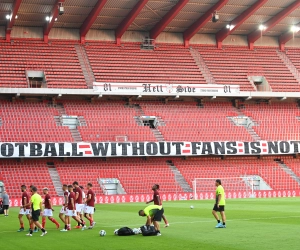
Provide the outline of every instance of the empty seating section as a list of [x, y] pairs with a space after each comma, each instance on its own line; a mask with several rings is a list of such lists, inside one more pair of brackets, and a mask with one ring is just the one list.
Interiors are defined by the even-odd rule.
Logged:
[[42, 189], [48, 186], [50, 195], [57, 195], [46, 164], [46, 160], [26, 160], [23, 162], [19, 162], [16, 160], [1, 160], [0, 176], [2, 176], [5, 187], [7, 191], [11, 198], [15, 198], [20, 197], [21, 199], [21, 185], [26, 185], [29, 193], [29, 186], [32, 185], [36, 186], [38, 189], [40, 194], [42, 194]]
[[253, 91], [255, 89], [248, 79], [248, 76], [257, 76], [257, 71], [261, 75], [265, 76], [273, 91], [286, 92], [300, 91], [300, 86], [297, 81], [281, 59], [279, 57], [276, 52], [276, 48], [257, 48], [254, 50], [250, 50], [245, 47], [225, 47], [221, 50], [219, 50], [214, 47], [197, 47], [211, 73], [215, 79], [217, 84], [235, 84], [240, 85], [242, 91]]
[[174, 46], [160, 45], [154, 50], [141, 50], [139, 44], [125, 44], [120, 47], [113, 44], [103, 44], [89, 43], [85, 48], [89, 58], [96, 80], [100, 82], [124, 82], [147, 83], [176, 83], [199, 84], [206, 84], [201, 72], [196, 64], [189, 51], [181, 46]]
[[97, 194], [101, 194], [102, 192], [98, 183], [98, 178], [115, 178], [119, 179], [127, 194], [151, 194], [151, 187], [157, 182], [161, 184], [161, 192], [182, 192], [182, 189], [177, 185], [173, 174], [163, 158], [152, 158], [146, 161], [146, 160], [139, 158], [108, 158], [106, 162], [101, 159], [72, 159], [67, 162], [61, 162], [55, 164], [60, 176], [62, 183], [71, 183], [76, 180], [82, 184], [89, 182], [93, 183]]
[[73, 141], [69, 128], [61, 126], [57, 126], [53, 117], [58, 115], [58, 111], [46, 103], [35, 103], [19, 101], [13, 103], [8, 101], [0, 101], [0, 116], [1, 120], [0, 127], [0, 141], [3, 142], [68, 142]]
[[0, 64], [0, 87], [18, 87], [27, 88], [28, 84], [26, 80], [25, 70], [35, 70], [44, 71], [48, 88], [87, 88], [84, 77], [74, 45], [66, 43], [65, 44], [52, 42], [52, 44], [48, 44], [41, 42], [35, 42], [15, 41], [13, 44], [5, 42], [0, 42], [0, 53], [1, 57]]
[[[217, 179], [237, 177], [253, 175], [259, 175], [272, 189], [277, 190], [299, 189], [300, 188], [299, 184], [278, 165], [270, 156], [259, 160], [252, 157], [241, 157], [239, 158], [232, 158], [224, 160], [217, 158], [197, 158], [193, 160], [181, 160], [177, 158], [173, 159], [174, 164], [192, 187], [193, 179], [198, 178], [210, 178]], [[233, 190], [226, 190], [229, 191], [236, 191], [234, 185], [231, 185]], [[214, 186], [214, 180], [212, 180], [211, 186]], [[226, 187], [225, 182], [224, 185]]]
[[293, 64], [298, 70], [300, 73], [300, 54], [299, 49], [294, 49], [290, 48], [286, 50], [286, 54]]
[[134, 108], [127, 105], [121, 101], [102, 101], [93, 103], [89, 103], [84, 101], [75, 101], [71, 102], [63, 102], [68, 115], [74, 115], [83, 116], [86, 122], [87, 126], [79, 126], [78, 129], [80, 131], [83, 141], [93, 142], [106, 141], [116, 141], [116, 136], [127, 136], [128, 141], [156, 141], [153, 133], [151, 132], [149, 127], [139, 126], [134, 118], [137, 114]]
[[297, 103], [273, 103], [269, 104], [265, 103], [258, 104], [245, 104], [242, 110], [244, 114], [250, 117], [259, 124], [252, 127], [262, 140], [300, 140], [300, 120], [296, 117], [300, 117], [300, 110], [297, 106]]
[[163, 135], [166, 141], [228, 141], [232, 140], [241, 141], [252, 141], [253, 139], [243, 126], [236, 126], [227, 118], [230, 116], [237, 116], [238, 114], [230, 102], [205, 102], [203, 107], [199, 107], [196, 102], [169, 102], [168, 104], [164, 104], [161, 102], [138, 102], [146, 116], [156, 116], [161, 117], [165, 124], [165, 126], [159, 126], [158, 128]]

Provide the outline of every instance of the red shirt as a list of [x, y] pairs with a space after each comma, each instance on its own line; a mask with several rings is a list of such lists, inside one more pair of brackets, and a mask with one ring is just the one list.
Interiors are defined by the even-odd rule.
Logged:
[[45, 209], [51, 209], [50, 203], [50, 199], [51, 199], [49, 194], [46, 194], [44, 198], [44, 201]]
[[95, 194], [93, 190], [89, 189], [87, 193], [87, 200], [91, 194], [91, 198], [87, 203], [87, 205], [91, 207], [94, 207], [95, 201]]
[[[64, 201], [63, 202], [65, 203], [65, 197], [67, 197], [67, 201], [68, 203], [68, 198], [69, 192], [68, 191], [64, 191], [64, 195], [63, 193], [64, 197]], [[63, 204], [66, 205], [67, 205], [67, 204]]]
[[[27, 192], [25, 190], [22, 194], [22, 206], [26, 205], [25, 204], [24, 200], [26, 197], [26, 204], [28, 204], [30, 200], [30, 198]], [[29, 209], [30, 209], [30, 205], [29, 205], [24, 208]]]
[[74, 189], [75, 197], [76, 197], [77, 192], [79, 194], [77, 199], [76, 199], [75, 203], [80, 204], [82, 204], [82, 189], [81, 191], [80, 187], [78, 187]]
[[159, 203], [158, 197], [159, 199], [160, 197], [159, 192], [156, 190], [155, 189], [153, 196], [154, 205], [158, 205], [161, 206], [162, 204], [161, 198]]
[[[75, 210], [75, 193], [74, 192], [70, 192], [68, 198], [68, 209], [71, 210]], [[71, 199], [73, 198], [74, 206], [73, 208], [72, 204]]]

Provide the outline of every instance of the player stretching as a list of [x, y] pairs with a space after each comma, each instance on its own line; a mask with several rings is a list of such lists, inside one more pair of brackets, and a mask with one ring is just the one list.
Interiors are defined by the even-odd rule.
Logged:
[[[218, 223], [216, 226], [216, 228], [226, 228], [226, 224], [225, 207], [225, 194], [224, 189], [221, 184], [221, 180], [219, 179], [217, 179], [215, 183], [216, 187], [216, 202], [213, 209], [212, 213], [217, 221]], [[219, 219], [217, 212], [220, 212], [222, 219], [222, 224], [221, 221]]]
[[67, 207], [68, 209], [65, 216], [65, 220], [67, 225], [67, 230], [71, 230], [71, 228], [70, 217], [71, 217], [81, 225], [82, 225], [83, 228], [85, 228], [85, 225], [80, 221], [79, 217], [77, 217], [75, 206], [75, 195], [73, 191], [73, 187], [72, 185], [68, 185], [69, 194], [68, 198], [68, 202]]
[[93, 221], [94, 208], [95, 196], [95, 195], [92, 189], [92, 184], [88, 182], [87, 187], [88, 190], [86, 200], [86, 204], [84, 212], [85, 219], [86, 217], [90, 222], [90, 224], [89, 229], [92, 229], [96, 223], [96, 222]]
[[60, 230], [61, 231], [67, 231], [67, 224], [65, 220], [66, 210], [68, 202], [68, 196], [69, 194], [68, 189], [68, 185], [64, 184], [62, 188], [63, 192], [64, 198], [63, 206], [62, 207], [59, 214], [59, 217], [63, 222], [65, 224], [64, 229]]
[[[39, 217], [42, 212], [43, 208], [42, 207], [42, 200], [41, 196], [37, 193], [37, 188], [33, 186], [32, 188], [31, 186], [32, 195], [30, 199], [30, 204], [32, 212], [31, 217], [31, 224], [33, 224], [37, 227], [41, 229], [42, 233], [41, 237], [47, 234], [47, 230], [46, 232], [45, 230], [39, 222]], [[29, 233], [25, 235], [27, 236], [32, 236], [33, 231], [31, 226]]]
[[29, 222], [29, 229], [31, 226], [31, 220], [30, 211], [30, 207], [29, 202], [30, 204], [29, 195], [26, 190], [26, 186], [24, 185], [21, 186], [22, 196], [22, 206], [20, 207], [20, 211], [18, 217], [20, 224], [20, 229], [16, 232], [20, 232], [24, 231], [24, 228], [23, 215], [27, 215], [26, 216]]
[[[158, 191], [159, 190], [159, 186], [158, 184], [154, 184], [152, 188], [153, 192], [154, 192], [153, 195], [153, 199], [145, 203], [148, 204], [152, 202], [154, 202], [154, 205], [162, 206], [162, 200], [160, 199], [160, 195]], [[169, 227], [169, 224], [164, 214], [163, 213], [162, 217], [165, 223], [165, 227]]]
[[162, 206], [154, 205], [149, 205], [151, 206], [147, 206], [145, 209], [141, 210], [138, 212], [139, 216], [146, 216], [147, 218], [145, 226], [150, 226], [152, 223], [153, 221], [153, 224], [157, 232], [157, 236], [161, 236], [160, 228], [160, 224], [159, 223], [161, 220], [164, 210]]
[[44, 196], [45, 194], [44, 201], [44, 206], [45, 204], [44, 212], [42, 216], [42, 227], [45, 228], [46, 222], [46, 218], [47, 216], [49, 220], [55, 224], [57, 229], [58, 229], [60, 225], [59, 224], [53, 217], [53, 213], [54, 209], [52, 208], [52, 204], [50, 195], [48, 193], [48, 188], [44, 188], [43, 190]]
[[77, 181], [76, 181], [74, 182], [73, 182], [75, 197], [75, 204], [77, 215], [80, 219], [80, 223], [79, 221], [78, 224], [75, 228], [81, 228], [80, 224], [85, 224], [82, 217], [82, 213], [84, 205], [82, 201], [82, 192], [83, 192], [79, 186]]

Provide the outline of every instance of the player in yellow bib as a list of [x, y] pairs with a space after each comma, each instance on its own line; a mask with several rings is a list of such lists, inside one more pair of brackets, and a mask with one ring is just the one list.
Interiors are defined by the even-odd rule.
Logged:
[[[216, 228], [226, 228], [226, 224], [225, 207], [225, 194], [224, 189], [221, 184], [221, 180], [219, 179], [217, 179], [215, 183], [216, 187], [216, 197], [215, 204], [213, 208], [212, 213], [217, 221], [218, 223], [216, 226]], [[218, 212], [220, 212], [222, 220], [222, 224], [217, 213]]]

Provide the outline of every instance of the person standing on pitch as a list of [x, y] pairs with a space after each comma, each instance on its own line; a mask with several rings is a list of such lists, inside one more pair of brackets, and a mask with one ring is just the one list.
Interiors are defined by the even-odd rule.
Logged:
[[4, 191], [3, 194], [2, 198], [3, 200], [3, 206], [4, 212], [4, 216], [7, 217], [9, 213], [9, 197], [6, 191]]
[[83, 220], [83, 210], [84, 206], [82, 198], [82, 193], [83, 193], [77, 181], [74, 181], [73, 183], [73, 187], [74, 187], [73, 191], [75, 195], [75, 206], [77, 214], [78, 218], [79, 216], [80, 221], [77, 226], [74, 227], [77, 229], [81, 228], [81, 223], [84, 224], [86, 223]]
[[86, 205], [84, 209], [84, 214], [85, 218], [86, 218], [90, 221], [90, 225], [88, 229], [92, 229], [95, 225], [97, 223], [93, 221], [94, 208], [95, 198], [95, 194], [92, 189], [92, 183], [88, 183], [87, 186], [88, 191], [87, 194], [86, 201]]
[[65, 224], [64, 229], [60, 230], [63, 231], [67, 231], [68, 227], [67, 229], [67, 224], [65, 220], [65, 216], [67, 212], [68, 196], [69, 194], [68, 189], [68, 185], [64, 184], [62, 188], [64, 197], [64, 202], [60, 211], [59, 216], [59, 217], [64, 224]]
[[[42, 226], [39, 222], [39, 217], [42, 212], [43, 212], [42, 201], [42, 197], [37, 193], [37, 189], [34, 185], [31, 189], [32, 195], [30, 199], [31, 213], [31, 223], [32, 223], [37, 227], [41, 229], [42, 233], [41, 237], [42, 236], [44, 236], [48, 233], [47, 232]], [[31, 227], [30, 230], [28, 234], [25, 235], [27, 236], [32, 236], [33, 231]]]
[[24, 185], [21, 186], [22, 196], [22, 201], [21, 199], [22, 206], [20, 207], [20, 211], [18, 217], [20, 224], [20, 229], [16, 232], [20, 232], [24, 231], [24, 228], [23, 215], [27, 215], [26, 216], [29, 222], [29, 229], [31, 226], [31, 220], [30, 211], [30, 207], [29, 203], [30, 203], [29, 195], [26, 190], [26, 186]]
[[[152, 188], [153, 192], [154, 192], [153, 195], [153, 199], [145, 203], [148, 204], [152, 202], [154, 202], [154, 205], [162, 206], [162, 200], [160, 199], [160, 195], [158, 191], [160, 186], [158, 184], [154, 184]], [[169, 224], [164, 214], [163, 213], [162, 217], [165, 223], [165, 227], [169, 227]]]
[[42, 227], [45, 228], [46, 222], [46, 218], [47, 216], [49, 220], [56, 225], [57, 230], [58, 229], [60, 225], [59, 224], [53, 217], [53, 213], [54, 209], [53, 209], [50, 195], [48, 193], [48, 188], [44, 188], [43, 190], [44, 196], [45, 194], [44, 201], [44, 206], [45, 206], [43, 215], [42, 216]]
[[[219, 179], [218, 178], [215, 182], [216, 190], [216, 197], [215, 204], [212, 211], [213, 216], [214, 216], [218, 223], [216, 226], [216, 228], [226, 228], [226, 224], [225, 207], [225, 194], [224, 189], [221, 184], [221, 180]], [[217, 213], [218, 212], [220, 212], [222, 220], [222, 224]]]

